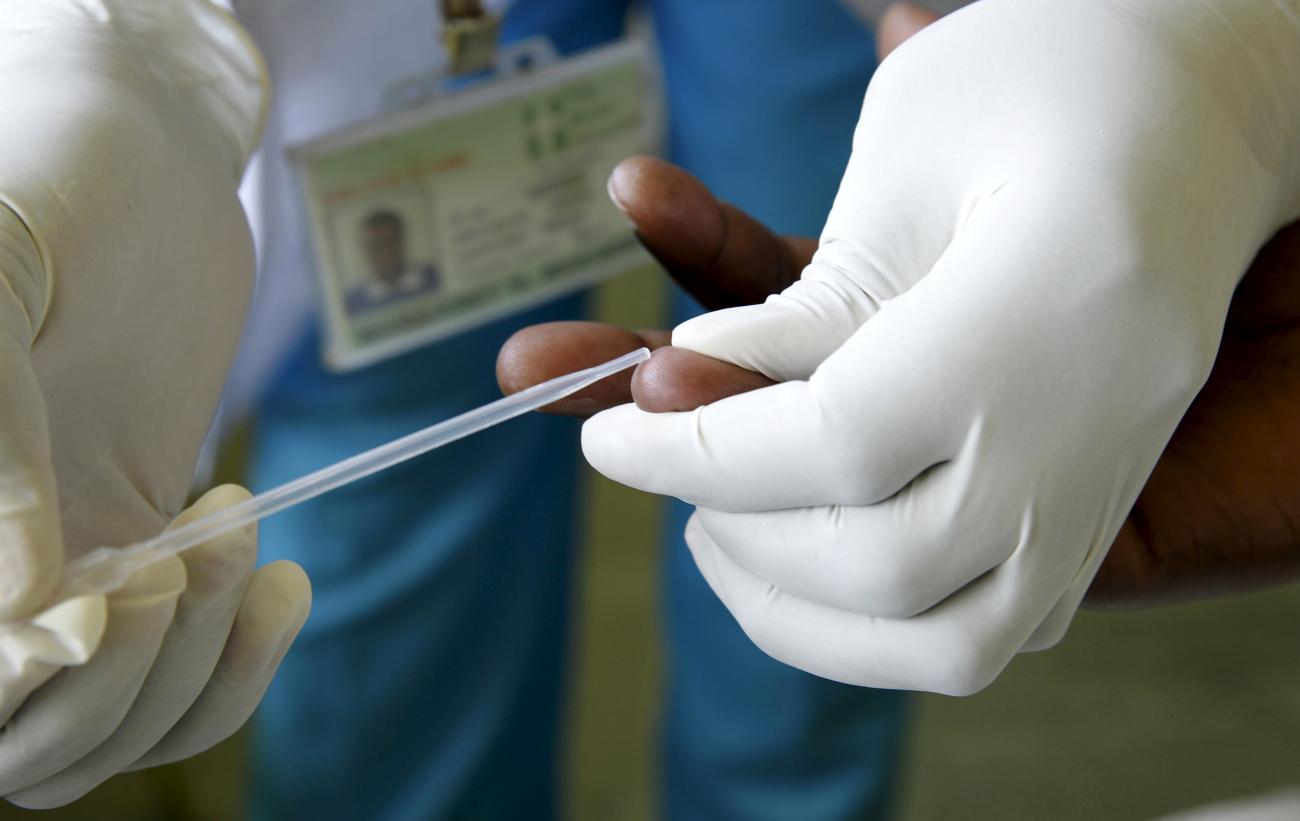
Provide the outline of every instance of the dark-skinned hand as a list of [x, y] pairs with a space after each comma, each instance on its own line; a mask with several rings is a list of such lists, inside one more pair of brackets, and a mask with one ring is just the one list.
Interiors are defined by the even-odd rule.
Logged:
[[[1162, 455], [1092, 585], [1086, 603], [1101, 607], [1135, 607], [1232, 592], [1280, 583], [1300, 576], [1300, 226], [1299, 222], [1283, 230], [1262, 249], [1235, 293], [1214, 369]], [[611, 178], [610, 193], [636, 227], [643, 244], [678, 282], [710, 310], [757, 302], [794, 281], [817, 247], [814, 239], [778, 236], [737, 209], [716, 199], [699, 181], [663, 161], [638, 156], [622, 163]], [[553, 376], [602, 362], [645, 344], [655, 356], [632, 374], [612, 378], [547, 410], [583, 417], [631, 400], [649, 412], [681, 411], [771, 384], [764, 376], [670, 345], [668, 331], [630, 331], [597, 323], [563, 322], [525, 328], [506, 343], [497, 364], [502, 389], [509, 394]], [[928, 13], [899, 4], [880, 23], [882, 54], [934, 18]]]

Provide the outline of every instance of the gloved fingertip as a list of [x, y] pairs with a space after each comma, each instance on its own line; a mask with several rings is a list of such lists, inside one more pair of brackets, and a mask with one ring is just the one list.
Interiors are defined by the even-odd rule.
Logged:
[[277, 561], [263, 567], [254, 575], [232, 629], [223, 666], [225, 680], [238, 685], [252, 685], [265, 678], [301, 630], [310, 612], [312, 599], [312, 590], [309, 578], [299, 565], [288, 561]]
[[[215, 537], [180, 556], [190, 571], [190, 584], [207, 596], [218, 590], [225, 590], [251, 574], [257, 555], [256, 523], [252, 523]], [[167, 531], [174, 530], [243, 502], [251, 497], [249, 490], [237, 485], [227, 484], [211, 488], [169, 524]]]
[[247, 489], [235, 484], [223, 484], [210, 489], [181, 514], [170, 524], [168, 529], [175, 529], [201, 517], [244, 501], [251, 497], [251, 493]]
[[185, 526], [203, 517], [250, 498], [251, 494], [246, 488], [232, 484], [224, 484], [210, 489], [191, 505], [175, 517], [166, 527], [166, 531], [172, 531]]
[[738, 326], [746, 324], [747, 320], [761, 311], [761, 306], [744, 306], [705, 313], [687, 320], [676, 326], [672, 331], [672, 345], [703, 353], [700, 349], [712, 347], [719, 339]]
[[640, 413], [634, 405], [622, 405], [599, 413], [587, 420], [581, 428], [581, 444], [584, 456], [592, 468], [609, 478], [619, 482], [619, 473], [629, 464], [634, 464], [632, 452], [628, 445], [627, 428], [630, 414]]
[[715, 311], [692, 318], [674, 328], [672, 335], [672, 345], [758, 373], [772, 381], [785, 381], [790, 378], [804, 378], [807, 374], [800, 373], [788, 374], [784, 361], [790, 348], [789, 335], [781, 336], [782, 325], [800, 325], [802, 318], [782, 309], [770, 301], [761, 305], [745, 306]]
[[184, 561], [176, 556], [170, 556], [136, 570], [120, 588], [112, 594], [109, 604], [110, 611], [119, 608], [138, 610], [156, 606], [160, 603], [177, 599], [188, 585], [188, 573]]
[[306, 572], [299, 564], [286, 560], [279, 560], [266, 565], [260, 572], [262, 583], [274, 588], [284, 601], [293, 604], [289, 611], [294, 613], [294, 624], [300, 627], [309, 613], [312, 601], [312, 585]]

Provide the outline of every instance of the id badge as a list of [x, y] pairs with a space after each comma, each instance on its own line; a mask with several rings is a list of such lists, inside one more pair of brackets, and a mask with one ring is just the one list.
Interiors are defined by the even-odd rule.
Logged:
[[625, 42], [528, 69], [290, 149], [304, 189], [317, 265], [325, 366], [340, 371], [362, 367], [650, 264], [626, 218], [607, 200], [606, 181], [615, 164], [628, 156], [653, 150], [658, 143], [659, 109], [648, 53], [641, 43]]

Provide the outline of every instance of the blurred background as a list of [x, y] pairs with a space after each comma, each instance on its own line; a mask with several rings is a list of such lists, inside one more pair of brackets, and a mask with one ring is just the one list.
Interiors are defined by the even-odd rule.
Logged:
[[[1080, 614], [1064, 642], [1052, 651], [1019, 657], [993, 686], [968, 700], [919, 695], [912, 700], [909, 740], [897, 808], [898, 821], [1054, 819], [1060, 821], [1147, 819], [1202, 803], [1268, 791], [1300, 780], [1300, 584], [1273, 591], [1146, 611]], [[572, 638], [576, 648], [567, 699], [562, 817], [577, 821], [657, 819], [655, 729], [662, 661], [659, 651], [658, 530], [663, 520], [656, 499], [614, 485], [588, 470], [585, 482], [589, 499], [578, 613]], [[72, 806], [39, 814], [50, 821], [121, 819], [240, 819], [244, 806], [246, 740], [243, 733], [208, 753], [178, 765], [117, 777]], [[596, 293], [600, 319], [633, 327], [660, 327], [666, 314], [667, 289], [656, 269], [610, 282]], [[0, 820], [37, 816], [0, 802]], [[231, 453], [227, 473], [238, 475], [239, 453]]]

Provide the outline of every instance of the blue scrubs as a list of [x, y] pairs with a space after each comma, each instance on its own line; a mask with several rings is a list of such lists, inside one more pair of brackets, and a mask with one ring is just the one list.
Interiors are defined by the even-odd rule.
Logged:
[[[753, 646], [702, 579], [681, 536], [692, 508], [673, 500], [664, 559], [668, 673], [662, 766], [667, 814], [673, 819], [819, 820], [883, 818], [889, 808], [903, 728], [905, 695], [898, 692], [856, 688], [818, 678], [776, 662]], [[660, 0], [653, 4], [669, 102], [671, 158], [704, 181], [715, 193], [781, 233], [819, 236], [845, 167], [864, 92], [875, 64], [874, 36], [834, 0], [794, 3], [783, 0]], [[676, 323], [698, 313], [699, 306], [679, 292], [675, 304]]]
[[[265, 522], [262, 530], [265, 555], [302, 562], [316, 586], [313, 613], [259, 712], [253, 802], [256, 817], [329, 819], [546, 818], [555, 815], [558, 737], [575, 540], [579, 448], [575, 421], [535, 415], [480, 435]], [[888, 795], [901, 718], [898, 695], [835, 685], [780, 665], [756, 650], [706, 588], [677, 535], [665, 551], [667, 635], [670, 656], [663, 807], [681, 819], [876, 818]], [[834, 2], [655, 0], [653, 6], [670, 98], [671, 154], [726, 197], [783, 231], [814, 233], [823, 220], [845, 161], [858, 106], [874, 61], [869, 34]], [[508, 333], [527, 324], [584, 315], [582, 299], [570, 298], [346, 376], [327, 374], [318, 365], [318, 339], [305, 338], [259, 410], [251, 483], [263, 489], [498, 396], [491, 366]], [[505, 22], [507, 38], [546, 33], [566, 54], [615, 39], [623, 32], [625, 0], [517, 0]]]

